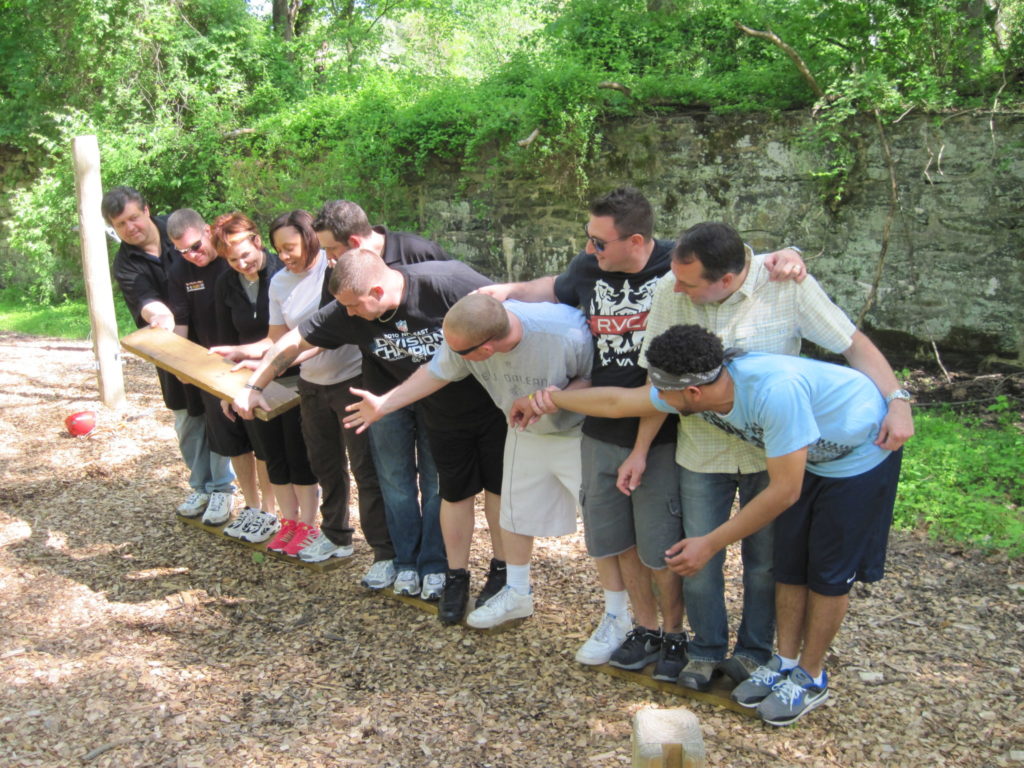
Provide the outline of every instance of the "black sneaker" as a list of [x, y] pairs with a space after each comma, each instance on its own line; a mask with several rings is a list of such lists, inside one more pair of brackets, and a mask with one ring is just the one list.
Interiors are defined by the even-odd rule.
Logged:
[[464, 569], [453, 570], [449, 569], [447, 573], [447, 579], [438, 604], [438, 617], [442, 624], [449, 626], [460, 623], [465, 616], [469, 600], [469, 585], [470, 577], [468, 572]]
[[475, 608], [479, 608], [491, 598], [503, 589], [506, 584], [507, 572], [507, 567], [505, 561], [492, 558], [490, 562], [489, 571], [483, 587], [480, 592], [475, 601]]
[[679, 633], [666, 633], [663, 638], [660, 656], [654, 669], [652, 677], [657, 680], [675, 683], [681, 671], [687, 664], [687, 654], [688, 640], [684, 631]]
[[662, 645], [662, 635], [661, 630], [653, 631], [637, 625], [627, 636], [625, 642], [612, 654], [609, 664], [618, 668], [630, 670], [640, 670], [659, 657]]

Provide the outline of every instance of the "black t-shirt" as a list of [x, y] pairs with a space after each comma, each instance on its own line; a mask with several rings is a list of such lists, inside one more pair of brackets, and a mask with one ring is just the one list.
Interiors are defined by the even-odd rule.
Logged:
[[[385, 313], [386, 321], [350, 317], [342, 306], [335, 301], [299, 325], [300, 334], [310, 344], [330, 349], [349, 343], [357, 344], [363, 353], [363, 384], [366, 389], [376, 394], [383, 394], [398, 385], [434, 356], [443, 342], [442, 321], [449, 308], [462, 297], [491, 281], [460, 261], [439, 261], [393, 267], [406, 276], [402, 300], [395, 313]], [[443, 430], [452, 430], [465, 426], [467, 419], [481, 417], [495, 408], [493, 401], [474, 378], [468, 377], [462, 381], [450, 383], [423, 401], [428, 426]]]
[[168, 278], [170, 307], [175, 317], [176, 324], [188, 326], [188, 338], [207, 348], [224, 343], [217, 321], [215, 284], [224, 273], [233, 271], [224, 259], [218, 257], [204, 267], [199, 267], [183, 259], [171, 267]]
[[[638, 387], [646, 382], [646, 370], [637, 364], [656, 284], [670, 269], [673, 240], [656, 240], [647, 264], [638, 273], [608, 272], [601, 269], [594, 255], [581, 252], [555, 280], [555, 295], [560, 302], [581, 308], [587, 318], [594, 339], [595, 349], [592, 379], [593, 386]], [[588, 416], [584, 421], [583, 432], [590, 437], [621, 446], [633, 447], [639, 422], [637, 418], [608, 419]], [[655, 445], [675, 441], [676, 419], [667, 419], [655, 439]]]
[[[141, 316], [142, 307], [153, 301], [169, 304], [168, 273], [172, 266], [183, 260], [166, 233], [166, 216], [152, 216], [160, 237], [160, 256], [154, 256], [137, 246], [122, 242], [119, 247], [113, 263], [113, 273], [130, 312], [138, 328], [145, 328], [148, 324]], [[191, 416], [203, 415], [203, 407], [198, 392], [193, 386], [184, 384], [172, 374], [157, 367], [158, 376], [165, 405], [172, 410], [187, 409]]]

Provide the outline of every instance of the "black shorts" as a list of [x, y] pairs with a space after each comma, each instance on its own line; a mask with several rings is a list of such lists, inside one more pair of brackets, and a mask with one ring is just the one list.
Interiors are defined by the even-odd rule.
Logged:
[[232, 457], [250, 453], [253, 449], [241, 417], [237, 417], [233, 422], [225, 416], [221, 408], [219, 398], [205, 391], [201, 391], [202, 400], [204, 405], [207, 436], [210, 450], [223, 456]]
[[777, 582], [792, 585], [806, 585], [811, 591], [828, 596], [840, 596], [848, 593], [854, 581], [875, 582], [883, 578], [888, 537], [900, 471], [902, 452], [901, 448], [887, 457], [881, 464], [857, 476], [844, 478], [829, 478], [806, 473], [800, 499], [777, 519], [774, 537], [774, 577]]
[[257, 458], [266, 462], [270, 482], [275, 485], [314, 485], [318, 481], [311, 468], [302, 431], [300, 408], [295, 406], [269, 421], [254, 419], [243, 422]]
[[455, 502], [474, 496], [482, 490], [501, 495], [503, 455], [507, 426], [504, 414], [495, 407], [483, 418], [463, 429], [443, 430], [432, 428], [427, 430], [427, 436], [438, 474], [440, 497], [446, 501]]

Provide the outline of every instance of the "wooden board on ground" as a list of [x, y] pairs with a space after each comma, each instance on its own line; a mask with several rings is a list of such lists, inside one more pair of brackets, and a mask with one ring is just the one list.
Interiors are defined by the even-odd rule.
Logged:
[[[224, 400], [233, 400], [238, 393], [242, 391], [251, 374], [248, 370], [231, 371], [233, 364], [216, 355], [210, 355], [207, 349], [175, 333], [157, 328], [143, 328], [121, 338], [121, 345], [127, 350], [188, 382]], [[297, 405], [299, 401], [298, 393], [276, 382], [272, 382], [265, 387], [263, 395], [270, 407], [269, 411], [258, 408], [254, 412], [258, 418], [269, 420]]]
[[[373, 590], [382, 596], [401, 602], [436, 617], [438, 612], [438, 602], [425, 601], [416, 596], [396, 595], [390, 587], [382, 590]], [[479, 629], [468, 626], [464, 618], [460, 625], [470, 631], [488, 634], [498, 634], [516, 628], [526, 620], [524, 619], [515, 619], [488, 629]], [[471, 604], [467, 614], [473, 609]]]
[[757, 717], [757, 709], [743, 707], [731, 699], [730, 694], [733, 685], [731, 679], [725, 676], [714, 678], [710, 691], [700, 692], [674, 683], [656, 680], [651, 675], [654, 663], [642, 670], [634, 671], [620, 669], [606, 664], [590, 667], [596, 671], [655, 690], [699, 701], [728, 709], [748, 717]]
[[219, 526], [206, 525], [202, 523], [201, 516], [193, 518], [183, 517], [179, 515], [177, 519], [184, 524], [210, 534], [222, 540], [262, 553], [267, 557], [321, 572], [331, 571], [349, 564], [350, 558], [330, 558], [324, 562], [312, 563], [303, 561], [298, 558], [265, 549], [267, 542], [255, 543], [248, 542], [228, 536], [223, 531], [227, 524]]

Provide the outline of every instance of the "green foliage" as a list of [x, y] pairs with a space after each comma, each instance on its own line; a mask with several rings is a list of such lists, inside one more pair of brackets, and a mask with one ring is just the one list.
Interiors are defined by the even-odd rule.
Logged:
[[1020, 470], [1020, 458], [1024, 453], [1024, 432], [1019, 405], [1001, 396], [988, 410], [991, 415], [984, 420], [974, 416], [963, 416], [950, 409], [935, 411], [918, 410], [915, 415], [916, 435], [906, 446], [894, 524], [907, 529], [924, 524], [933, 535], [978, 547], [1006, 550], [1012, 556], [1024, 555], [1024, 478]]
[[[88, 308], [84, 299], [71, 299], [64, 297], [56, 305], [40, 304], [15, 289], [0, 290], [0, 329], [33, 335], [78, 339], [89, 338], [91, 331]], [[115, 308], [119, 337], [136, 330], [136, 326], [123, 302], [115, 301]]]

